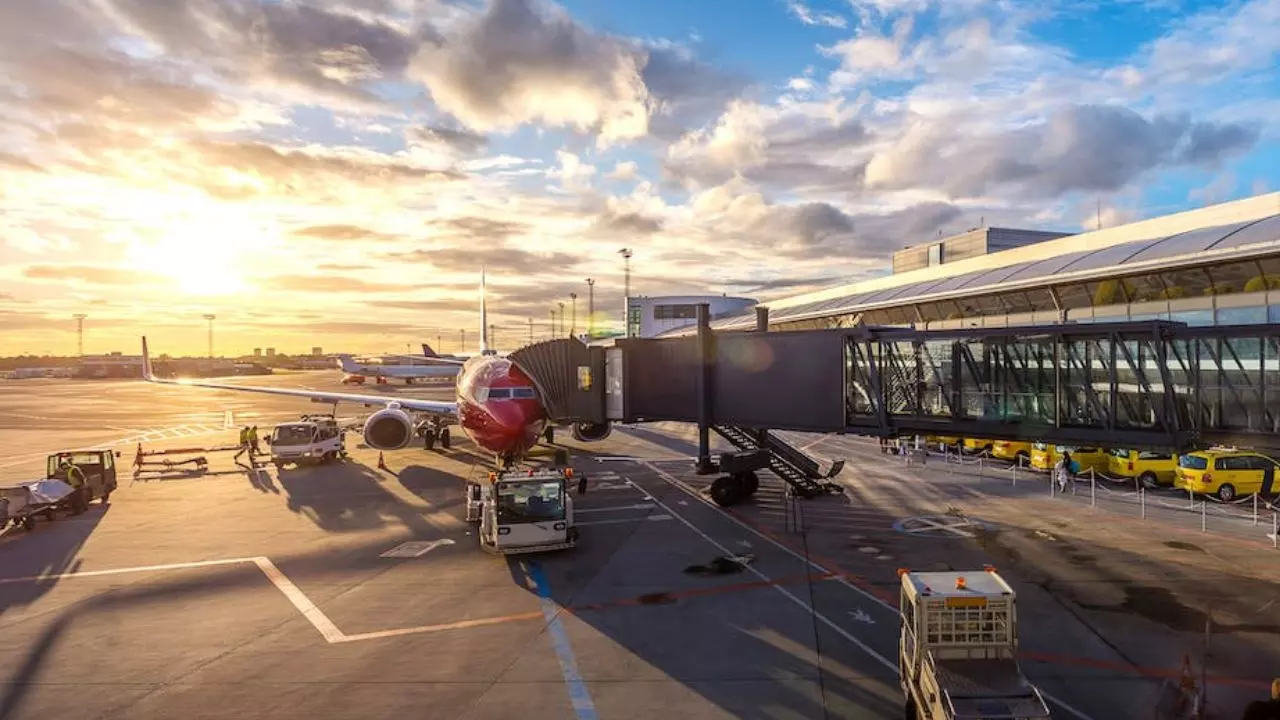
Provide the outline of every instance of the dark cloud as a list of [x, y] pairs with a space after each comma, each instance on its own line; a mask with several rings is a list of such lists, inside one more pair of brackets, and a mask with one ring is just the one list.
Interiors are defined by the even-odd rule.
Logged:
[[307, 292], [375, 293], [380, 292], [401, 292], [416, 289], [414, 285], [387, 283], [340, 275], [286, 275], [272, 278], [269, 285], [273, 289], [288, 291]]
[[572, 254], [560, 252], [537, 253], [501, 246], [442, 248], [388, 254], [389, 259], [428, 264], [443, 270], [461, 270], [478, 271], [483, 265], [490, 274], [505, 273], [516, 275], [535, 275], [575, 267], [582, 259]]
[[1216, 125], [1208, 123], [1198, 123], [1191, 128], [1186, 146], [1181, 155], [1182, 162], [1194, 164], [1212, 164], [1226, 157], [1249, 149], [1259, 140], [1261, 129], [1255, 125]]
[[396, 236], [373, 231], [359, 226], [342, 224], [331, 224], [305, 227], [293, 232], [296, 236], [336, 241], [375, 241], [396, 239]]
[[111, 285], [149, 285], [157, 283], [157, 275], [117, 267], [84, 265], [60, 265], [31, 265], [24, 268], [23, 275], [28, 278], [39, 280], [78, 281], [90, 284]]
[[467, 238], [500, 241], [526, 233], [531, 228], [527, 223], [491, 219], [477, 216], [462, 216], [427, 222], [428, 226], [442, 229], [440, 236], [447, 238]]
[[722, 282], [724, 286], [743, 288], [742, 292], [753, 292], [816, 286], [830, 283], [841, 282], [845, 280], [845, 276], [821, 276], [817, 277], [779, 277], [766, 280], [730, 279]]
[[596, 231], [617, 235], [624, 235], [631, 236], [652, 234], [661, 230], [663, 226], [661, 220], [634, 212], [619, 212], [612, 208], [608, 208], [598, 216], [593, 226]]
[[721, 70], [701, 61], [691, 52], [683, 48], [671, 46], [645, 47], [646, 58], [641, 77], [653, 99], [656, 110], [651, 120], [650, 132], [656, 137], [667, 140], [674, 140], [691, 127], [697, 127], [719, 114], [730, 100], [741, 95], [749, 86], [749, 79], [744, 75]]
[[426, 144], [441, 145], [463, 153], [475, 153], [485, 148], [488, 142], [484, 135], [468, 131], [437, 126], [424, 126], [411, 129], [408, 134], [413, 139]]
[[356, 183], [419, 181], [441, 181], [463, 179], [462, 174], [452, 170], [427, 169], [399, 162], [380, 162], [352, 157], [315, 154], [301, 150], [282, 149], [265, 143], [255, 142], [222, 142], [198, 140], [191, 143], [190, 148], [199, 153], [206, 163], [229, 167], [245, 172], [252, 172], [280, 182], [301, 181], [316, 175], [336, 175]]
[[[375, 300], [368, 304], [377, 307], [428, 313], [449, 312], [473, 312], [478, 310], [478, 301], [473, 298], [458, 298], [454, 299], [448, 299], [424, 301], [406, 300]], [[432, 288], [440, 287], [433, 283]]]
[[[975, 137], [964, 135], [965, 129], [944, 119], [914, 134], [909, 132], [896, 148], [874, 158], [866, 168], [867, 187], [877, 189], [939, 188], [956, 198], [980, 197], [1005, 187], [1027, 197], [1056, 197], [1071, 191], [1115, 191], [1156, 167], [1187, 161], [1192, 152], [1199, 162], [1206, 162], [1251, 142], [1249, 132], [1238, 126], [1191, 122], [1187, 117], [1156, 117], [1150, 120], [1126, 108], [1107, 106], [1074, 106], [1055, 113], [1046, 122], [1000, 134]], [[1180, 155], [1177, 148], [1189, 138], [1188, 151]]]
[[367, 16], [292, 3], [222, 2], [215, 0], [188, 0], [177, 4], [168, 0], [113, 0], [117, 10], [134, 28], [164, 48], [170, 56], [199, 62], [226, 79], [290, 85], [306, 91], [373, 104], [381, 103], [365, 86], [370, 82], [401, 75], [419, 44], [435, 35], [428, 25], [408, 34]]

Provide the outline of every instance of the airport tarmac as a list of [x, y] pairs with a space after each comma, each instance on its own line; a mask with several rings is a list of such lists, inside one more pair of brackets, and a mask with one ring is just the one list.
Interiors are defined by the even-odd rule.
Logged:
[[[0, 539], [0, 718], [438, 717], [443, 718], [899, 718], [903, 701], [896, 675], [896, 568], [969, 570], [993, 562], [1018, 590], [1024, 664], [1059, 718], [1148, 718], [1162, 682], [1177, 675], [1185, 653], [1200, 671], [1209, 608], [1209, 704], [1224, 718], [1234, 717], [1280, 673], [1280, 609], [1274, 603], [1280, 554], [1261, 538], [1199, 532], [1199, 524], [1130, 520], [1074, 499], [1049, 496], [1046, 486], [918, 466], [880, 455], [874, 444], [840, 436], [806, 440], [818, 454], [851, 460], [840, 479], [847, 493], [787, 504], [779, 484], [766, 474], [755, 500], [724, 511], [701, 493], [710, 479], [692, 474], [688, 427], [634, 427], [573, 451], [575, 469], [591, 480], [579, 503], [583, 542], [568, 552], [504, 560], [481, 552], [462, 517], [461, 481], [485, 462], [459, 434], [451, 451], [402, 450], [385, 454], [387, 470], [349, 434], [350, 461], [337, 466], [252, 472], [234, 466], [229, 452], [209, 456], [209, 472], [130, 475], [133, 450], [228, 444], [241, 424], [268, 425], [328, 408], [295, 400], [130, 382], [39, 380], [0, 384], [0, 482], [40, 476], [48, 450], [108, 446], [122, 451], [121, 486], [109, 505]], [[335, 372], [244, 378], [236, 382], [337, 389]], [[722, 555], [753, 556], [741, 573], [705, 577], [684, 570]], [[444, 398], [450, 390], [394, 385], [360, 391]], [[360, 408], [339, 408], [339, 416], [358, 417]]]

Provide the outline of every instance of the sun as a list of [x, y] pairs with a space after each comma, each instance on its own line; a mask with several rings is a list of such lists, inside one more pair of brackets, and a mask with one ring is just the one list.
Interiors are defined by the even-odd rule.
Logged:
[[188, 218], [184, 222], [169, 224], [150, 239], [140, 239], [132, 243], [127, 251], [128, 259], [136, 269], [165, 277], [171, 280], [180, 292], [193, 296], [233, 295], [248, 289], [250, 272], [257, 260], [254, 253], [263, 251], [265, 238], [262, 229], [228, 219]]

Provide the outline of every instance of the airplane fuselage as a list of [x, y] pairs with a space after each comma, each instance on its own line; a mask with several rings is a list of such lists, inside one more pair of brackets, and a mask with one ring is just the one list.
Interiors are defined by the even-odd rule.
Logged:
[[478, 355], [467, 361], [458, 377], [456, 398], [458, 423], [464, 432], [476, 445], [494, 453], [503, 463], [521, 458], [537, 443], [547, 424], [547, 416], [530, 378], [508, 359], [492, 355]]

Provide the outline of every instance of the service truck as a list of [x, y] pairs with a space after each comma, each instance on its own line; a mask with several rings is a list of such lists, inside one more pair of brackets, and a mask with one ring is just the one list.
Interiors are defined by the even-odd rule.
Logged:
[[278, 469], [291, 462], [296, 465], [325, 463], [346, 457], [345, 434], [332, 414], [311, 414], [301, 416], [299, 421], [275, 425], [267, 441], [271, 450], [271, 460]]
[[1025, 676], [1016, 658], [1018, 640], [1015, 592], [991, 565], [978, 571], [913, 572], [901, 569], [899, 674], [904, 693], [908, 720], [1010, 720], [1050, 718], [1050, 712], [1040, 692]]
[[573, 478], [573, 468], [543, 468], [539, 469], [514, 469], [489, 473], [486, 481], [467, 484], [467, 521], [478, 524], [479, 545], [487, 552], [505, 555], [543, 552], [575, 547], [579, 530], [574, 526], [573, 503], [569, 485]]

